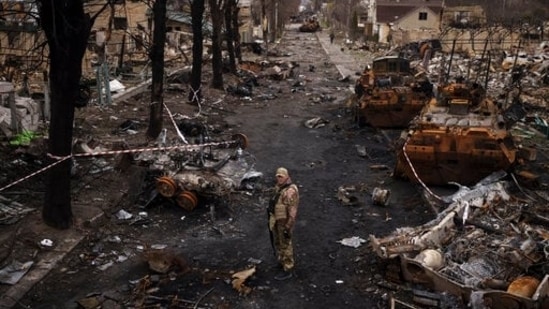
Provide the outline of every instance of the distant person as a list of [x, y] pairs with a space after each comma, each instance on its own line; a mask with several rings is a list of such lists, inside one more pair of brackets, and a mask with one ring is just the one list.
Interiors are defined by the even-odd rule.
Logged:
[[329, 36], [330, 38], [330, 42], [332, 45], [335, 38], [335, 36], [334, 32], [331, 32]]
[[294, 259], [292, 239], [293, 231], [296, 219], [299, 202], [299, 194], [297, 186], [293, 183], [286, 168], [281, 167], [276, 170], [276, 182], [274, 195], [270, 199], [268, 210], [268, 224], [273, 248], [278, 261], [282, 267], [282, 271], [275, 276], [275, 280], [285, 280], [290, 279], [293, 275], [294, 263]]

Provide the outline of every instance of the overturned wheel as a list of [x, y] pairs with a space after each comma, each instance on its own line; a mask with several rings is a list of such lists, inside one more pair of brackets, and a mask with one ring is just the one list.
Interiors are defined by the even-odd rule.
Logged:
[[248, 147], [249, 143], [247, 136], [241, 133], [237, 133], [232, 136], [232, 139], [236, 142], [237, 142], [240, 148], [245, 149]]
[[176, 203], [182, 208], [188, 211], [192, 211], [197, 205], [198, 203], [198, 199], [197, 195], [193, 192], [189, 191], [184, 191], [177, 195], [176, 199]]
[[174, 196], [177, 190], [177, 185], [173, 179], [171, 177], [167, 176], [163, 176], [159, 178], [158, 177], [156, 184], [156, 188], [159, 193], [163, 196], [168, 198]]

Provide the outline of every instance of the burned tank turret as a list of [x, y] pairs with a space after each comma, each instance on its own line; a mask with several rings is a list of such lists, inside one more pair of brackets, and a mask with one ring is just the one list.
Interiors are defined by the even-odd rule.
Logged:
[[398, 56], [384, 56], [375, 59], [371, 68], [367, 67], [355, 84], [355, 93], [357, 100], [355, 108], [355, 117], [359, 125], [369, 125], [381, 128], [400, 128], [407, 127], [411, 121], [432, 98], [433, 86], [426, 77], [416, 77], [411, 69], [409, 60]]
[[395, 176], [403, 177], [430, 185], [444, 185], [450, 182], [456, 182], [463, 185], [469, 185], [477, 183], [481, 179], [498, 170], [507, 170], [514, 164], [517, 151], [512, 137], [506, 125], [503, 111], [498, 106], [495, 101], [486, 96], [484, 88], [477, 84], [451, 83], [438, 89], [438, 93], [412, 122], [408, 131], [404, 132], [400, 139], [397, 149], [397, 161], [395, 169]]

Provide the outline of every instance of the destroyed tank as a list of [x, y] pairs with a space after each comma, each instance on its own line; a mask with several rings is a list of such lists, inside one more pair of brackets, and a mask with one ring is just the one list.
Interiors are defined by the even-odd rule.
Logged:
[[359, 126], [368, 125], [380, 128], [406, 128], [410, 122], [432, 98], [433, 86], [426, 77], [416, 77], [411, 69], [409, 60], [399, 56], [384, 56], [374, 59], [372, 67], [367, 66], [355, 84], [355, 94], [357, 99], [354, 112], [355, 118]]
[[411, 123], [409, 129], [403, 133], [399, 140], [397, 148], [397, 159], [394, 176], [430, 185], [445, 185], [452, 182], [467, 185], [474, 184], [494, 172], [501, 170], [507, 171], [514, 163], [517, 153], [513, 138], [505, 121], [504, 112], [495, 101], [486, 96], [484, 88], [477, 83], [467, 84], [460, 82], [454, 82], [438, 88], [438, 93]]
[[302, 32], [315, 32], [321, 30], [320, 24], [319, 24], [318, 20], [314, 17], [309, 17], [311, 18], [307, 18], [299, 28], [299, 31]]

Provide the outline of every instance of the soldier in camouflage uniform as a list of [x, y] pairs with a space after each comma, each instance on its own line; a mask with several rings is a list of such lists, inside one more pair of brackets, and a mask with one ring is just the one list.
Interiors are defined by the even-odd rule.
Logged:
[[272, 242], [277, 258], [283, 269], [283, 272], [274, 278], [278, 280], [285, 280], [292, 277], [294, 265], [294, 260], [292, 240], [292, 234], [296, 219], [299, 201], [299, 194], [297, 186], [293, 183], [286, 168], [281, 167], [276, 170], [276, 181], [275, 192], [270, 201], [268, 210], [269, 220], [269, 228]]

